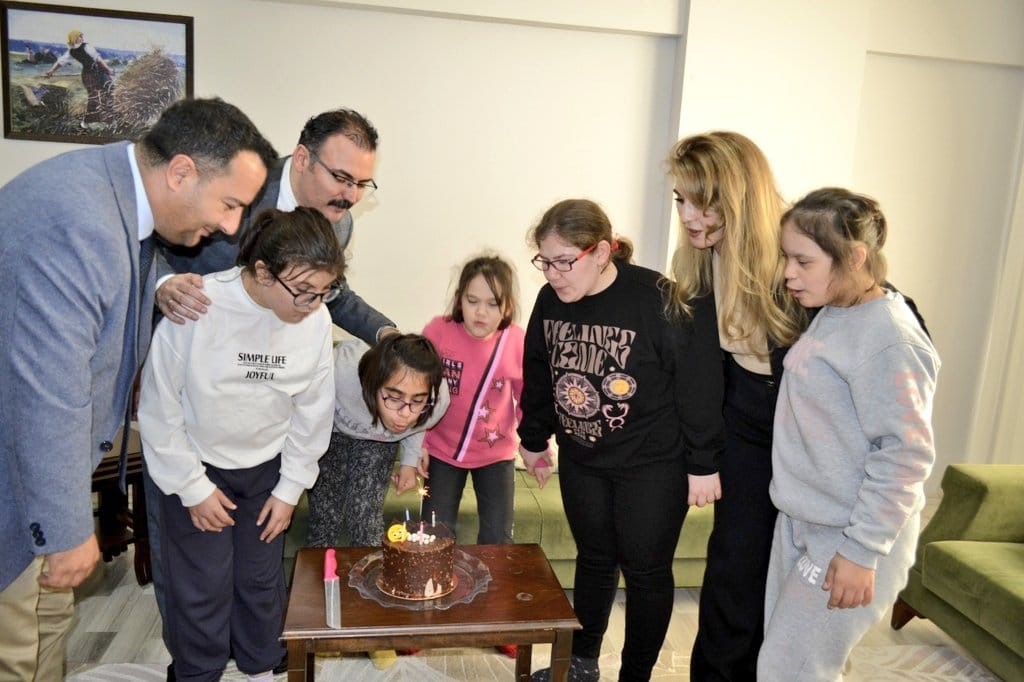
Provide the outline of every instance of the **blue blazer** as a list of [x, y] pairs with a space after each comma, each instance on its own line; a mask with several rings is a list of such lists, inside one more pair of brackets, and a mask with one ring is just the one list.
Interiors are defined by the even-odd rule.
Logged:
[[[283, 173], [285, 159], [283, 158], [269, 171], [267, 180], [259, 196], [246, 211], [240, 228], [236, 235], [230, 237], [218, 232], [205, 239], [196, 247], [165, 247], [159, 250], [164, 262], [159, 257], [156, 262], [159, 277], [174, 273], [194, 273], [202, 275], [229, 269], [235, 266], [238, 253], [238, 245], [241, 234], [250, 226], [255, 216], [267, 208], [276, 208], [279, 196]], [[383, 327], [396, 325], [346, 286], [341, 295], [329, 304], [328, 308], [334, 323], [371, 345], [375, 344], [377, 332]], [[343, 249], [348, 247], [354, 226], [350, 210], [346, 211], [338, 222], [333, 224], [334, 231]]]
[[139, 246], [136, 201], [126, 142], [65, 153], [29, 168], [0, 189], [0, 548], [0, 589], [6, 588], [35, 557], [75, 548], [94, 533], [90, 477], [103, 456], [109, 452], [123, 422], [134, 375], [145, 354], [138, 341], [140, 314], [149, 325], [153, 300], [143, 301], [139, 279]]

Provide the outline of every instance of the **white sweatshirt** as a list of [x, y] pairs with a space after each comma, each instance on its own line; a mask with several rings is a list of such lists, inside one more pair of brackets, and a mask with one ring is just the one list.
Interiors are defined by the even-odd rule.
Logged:
[[334, 394], [330, 315], [324, 305], [298, 323], [284, 323], [272, 311], [254, 302], [244, 289], [239, 268], [204, 276], [204, 291], [214, 303], [198, 321], [177, 325], [163, 319], [155, 332], [143, 373], [138, 418], [147, 466], [155, 482], [166, 495], [178, 494], [184, 506], [194, 506], [212, 494], [216, 485], [206, 476], [204, 463], [223, 469], [249, 469], [281, 455], [280, 477], [272, 496], [295, 505], [304, 489], [311, 487], [319, 474], [318, 461], [329, 446]]
[[940, 357], [899, 293], [889, 292], [883, 297], [848, 308], [825, 306], [786, 356], [774, 424], [772, 459], [773, 477], [770, 487], [771, 499], [782, 513], [805, 522], [842, 529], [845, 538], [838, 551], [850, 561], [874, 569], [880, 557], [886, 555], [909, 517], [924, 506], [923, 486], [935, 459], [931, 417]]

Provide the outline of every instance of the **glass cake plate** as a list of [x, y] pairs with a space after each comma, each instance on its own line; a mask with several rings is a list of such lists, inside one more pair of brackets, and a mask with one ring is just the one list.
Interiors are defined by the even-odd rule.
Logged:
[[370, 599], [385, 607], [392, 608], [402, 608], [415, 611], [430, 610], [445, 610], [457, 604], [470, 602], [478, 595], [486, 591], [488, 585], [492, 578], [488, 567], [479, 559], [456, 548], [454, 555], [454, 568], [455, 588], [447, 594], [433, 599], [409, 600], [393, 596], [381, 590], [377, 584], [382, 567], [382, 551], [378, 550], [367, 555], [353, 565], [349, 573], [349, 585], [357, 590], [363, 598]]

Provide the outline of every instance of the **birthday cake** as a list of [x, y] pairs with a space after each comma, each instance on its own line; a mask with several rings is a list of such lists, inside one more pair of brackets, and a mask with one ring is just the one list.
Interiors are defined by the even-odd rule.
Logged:
[[425, 527], [423, 523], [397, 522], [390, 526], [383, 537], [382, 566], [377, 585], [385, 594], [404, 599], [421, 600], [437, 598], [450, 593], [455, 587], [454, 563], [455, 547], [454, 537], [450, 530], [442, 524], [431, 524]]

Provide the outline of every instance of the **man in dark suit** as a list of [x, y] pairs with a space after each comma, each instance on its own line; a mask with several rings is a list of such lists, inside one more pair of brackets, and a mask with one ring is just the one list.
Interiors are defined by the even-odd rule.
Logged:
[[[353, 230], [353, 220], [349, 209], [377, 188], [373, 178], [378, 135], [376, 129], [364, 116], [350, 109], [337, 109], [314, 116], [306, 122], [292, 155], [282, 159], [271, 169], [267, 183], [259, 198], [244, 217], [240, 234], [245, 231], [259, 212], [269, 207], [289, 211], [298, 206], [316, 208], [332, 222], [342, 248], [348, 247]], [[174, 322], [184, 323], [185, 318], [196, 320], [211, 302], [202, 291], [202, 275], [234, 267], [239, 236], [214, 235], [194, 247], [165, 249], [163, 255], [169, 268], [157, 261], [160, 279], [156, 299], [161, 312]], [[383, 334], [393, 330], [396, 325], [347, 287], [342, 295], [328, 305], [334, 323], [372, 345]], [[171, 272], [188, 273], [167, 277]]]
[[0, 351], [0, 563], [0, 680], [63, 680], [64, 641], [73, 616], [73, 589], [92, 572], [100, 556], [93, 523], [90, 475], [112, 445], [125, 419], [134, 377], [148, 349], [153, 303], [153, 281], [148, 272], [154, 237], [169, 244], [194, 244], [211, 233], [235, 233], [245, 207], [254, 200], [277, 154], [242, 111], [220, 100], [183, 100], [171, 106], [138, 144], [120, 143], [70, 152], [33, 166], [0, 189]]

